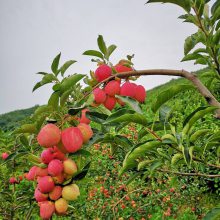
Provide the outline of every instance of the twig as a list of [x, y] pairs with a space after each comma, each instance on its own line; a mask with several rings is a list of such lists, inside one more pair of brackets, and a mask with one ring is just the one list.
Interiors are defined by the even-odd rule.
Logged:
[[148, 132], [154, 136], [158, 141], [162, 142], [162, 139], [152, 130], [148, 128], [145, 128]]
[[[194, 156], [191, 158], [195, 161], [200, 162], [210, 167], [212, 167], [220, 169], [220, 166], [218, 165], [211, 164], [207, 163], [204, 161]], [[162, 142], [162, 139], [153, 131], [149, 129], [149, 132], [156, 137], [158, 141]], [[169, 146], [170, 147], [177, 151], [177, 152], [181, 153], [183, 152], [179, 149], [175, 147], [171, 144], [168, 144]], [[147, 127], [146, 129], [148, 129]]]
[[211, 174], [193, 173], [187, 173], [177, 172], [169, 170], [161, 169], [157, 169], [157, 171], [167, 173], [171, 173], [176, 175], [187, 176], [198, 176], [210, 178], [219, 178], [220, 176], [220, 174], [213, 175]]

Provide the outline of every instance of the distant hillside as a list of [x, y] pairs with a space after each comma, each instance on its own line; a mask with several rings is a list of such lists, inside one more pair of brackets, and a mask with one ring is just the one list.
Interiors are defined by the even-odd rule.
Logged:
[[0, 115], [0, 128], [5, 131], [14, 130], [14, 128], [20, 125], [21, 121], [22, 121], [32, 114], [34, 114], [33, 113], [39, 105], [37, 105], [35, 106], [30, 108], [18, 110], [3, 114]]

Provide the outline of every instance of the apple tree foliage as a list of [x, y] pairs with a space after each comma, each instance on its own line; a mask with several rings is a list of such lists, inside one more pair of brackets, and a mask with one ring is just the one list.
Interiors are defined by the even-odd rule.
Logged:
[[[166, 172], [181, 175], [195, 175], [213, 178], [219, 178], [220, 170], [220, 129], [198, 129], [197, 126], [207, 114], [213, 114], [217, 107], [209, 106], [201, 106], [186, 116], [184, 121], [178, 127], [170, 121], [173, 109], [165, 104], [177, 94], [190, 89], [197, 90], [190, 84], [185, 84], [173, 86], [158, 94], [157, 99], [150, 105], [154, 116], [152, 120], [147, 119], [141, 105], [135, 100], [129, 97], [117, 95], [116, 97], [126, 104], [122, 107], [118, 106], [111, 112], [102, 105], [94, 106], [94, 97], [92, 92], [94, 88], [105, 86], [108, 81], [98, 82], [94, 76], [94, 72], [90, 71], [90, 76], [76, 73], [71, 75], [66, 75], [66, 71], [77, 61], [70, 60], [60, 64], [61, 53], [54, 58], [49, 72], [37, 72], [43, 78], [34, 86], [33, 91], [47, 84], [52, 84], [52, 92], [47, 104], [38, 108], [32, 116], [29, 121], [14, 131], [17, 144], [11, 154], [2, 165], [11, 163], [14, 170], [24, 170], [24, 165], [31, 163], [37, 166], [43, 166], [36, 156], [40, 149], [35, 138], [42, 126], [48, 123], [55, 123], [61, 130], [66, 127], [78, 125], [76, 118], [81, 117], [81, 111], [86, 108], [90, 110], [85, 115], [92, 121], [91, 125], [93, 129], [94, 135], [81, 151], [69, 154], [73, 158], [77, 158], [77, 163], [80, 167], [79, 172], [70, 181], [76, 181], [83, 178], [89, 172], [92, 156], [89, 150], [96, 143], [108, 143], [111, 147], [111, 153], [116, 154], [121, 147], [126, 152], [119, 176], [128, 171], [134, 173], [128, 183], [139, 176], [143, 178], [154, 175], [158, 172]], [[178, 18], [196, 26], [198, 31], [185, 39], [183, 61], [195, 60], [195, 64], [205, 65], [206, 69], [201, 76], [208, 78], [208, 88], [220, 80], [220, 1], [215, 1], [210, 11], [206, 0], [150, 0], [146, 3], [171, 3], [182, 7], [186, 13]], [[99, 50], [87, 50], [82, 54], [93, 57], [93, 62], [106, 64], [113, 68], [113, 79], [116, 73], [110, 60], [111, 55], [116, 50], [116, 45], [107, 46], [102, 36], [100, 34], [97, 40]], [[132, 123], [139, 127], [138, 139], [133, 141], [123, 135], [123, 128]], [[133, 56], [128, 55], [124, 65], [133, 66], [132, 60]], [[219, 215], [219, 209], [217, 208], [209, 213], [206, 218]], [[128, 78], [120, 77], [122, 81], [138, 79], [135, 75]], [[28, 188], [21, 198], [25, 199], [30, 189]], [[8, 196], [10, 201], [19, 197], [10, 198], [10, 194], [6, 192], [4, 196]], [[18, 158], [22, 159], [24, 164], [16, 163]], [[15, 209], [20, 207], [16, 204]], [[34, 202], [30, 198], [30, 203]], [[84, 84], [80, 83], [83, 79]]]

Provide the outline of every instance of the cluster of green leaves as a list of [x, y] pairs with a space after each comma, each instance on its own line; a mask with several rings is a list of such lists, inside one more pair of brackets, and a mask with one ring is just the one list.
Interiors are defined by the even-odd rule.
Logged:
[[[59, 53], [54, 59], [52, 63], [51, 68], [52, 73], [40, 72], [36, 73], [42, 75], [43, 75], [42, 80], [35, 85], [33, 89], [33, 91], [34, 91], [44, 85], [49, 83], [53, 83], [53, 92], [49, 99], [48, 104], [50, 106], [54, 108], [54, 109], [58, 109], [59, 105], [63, 106], [68, 99], [71, 94], [74, 93], [75, 100], [78, 94], [75, 94], [77, 88], [75, 85], [86, 75], [79, 74], [75, 74], [65, 77], [64, 76], [65, 73], [70, 66], [76, 62], [75, 60], [70, 60], [66, 62], [60, 67], [59, 66], [60, 59], [61, 55], [61, 53]], [[58, 77], [58, 76], [61, 75], [62, 79], [60, 81]]]
[[98, 62], [108, 63], [111, 55], [115, 50], [117, 47], [117, 46], [113, 44], [109, 46], [106, 46], [106, 44], [104, 40], [102, 35], [99, 35], [97, 39], [97, 43], [99, 48], [99, 52], [98, 50], [88, 50], [83, 53], [83, 55], [93, 56], [97, 58], [96, 60], [92, 59], [93, 62]]
[[[76, 108], [78, 113], [81, 109], [85, 108], [85, 104], [83, 107], [81, 106], [82, 100], [84, 93], [80, 84], [78, 82], [86, 76], [82, 74], [75, 74], [64, 77], [65, 73], [70, 66], [76, 62], [75, 60], [69, 60], [59, 67], [61, 53], [59, 53], [54, 59], [52, 63], [51, 68], [52, 73], [42, 72], [36, 73], [42, 75], [42, 79], [34, 86], [33, 91], [47, 84], [53, 84], [52, 90], [53, 91], [46, 105], [41, 106], [36, 109], [31, 117], [28, 124], [24, 124], [15, 130], [16, 133], [20, 133], [37, 134], [45, 121], [49, 123], [56, 123], [57, 121], [61, 121], [63, 117], [71, 106]], [[84, 105], [84, 99], [83, 102]]]
[[[219, 150], [218, 145], [220, 141], [215, 138], [218, 136], [218, 132], [212, 136], [212, 132], [207, 129], [199, 130], [195, 131], [193, 130], [195, 122], [200, 119], [206, 114], [212, 112], [217, 108], [213, 107], [201, 107], [197, 109], [186, 118], [183, 124], [181, 132], [177, 132], [175, 126], [167, 122], [168, 115], [171, 113], [167, 107], [163, 107], [160, 111], [159, 117], [160, 121], [152, 122], [147, 122], [144, 115], [130, 110], [120, 110], [114, 113], [107, 118], [105, 124], [120, 123], [130, 122], [135, 123], [142, 125], [140, 130], [138, 142], [136, 144], [132, 143], [132, 149], [128, 153], [125, 158], [122, 169], [120, 173], [123, 174], [127, 170], [135, 167], [139, 170], [143, 170], [147, 168], [151, 172], [155, 170], [159, 167], [165, 164], [165, 161], [170, 162], [170, 160], [172, 165], [177, 162], [176, 160], [178, 154], [178, 160], [185, 159], [186, 164], [190, 166], [192, 161], [193, 155], [193, 150], [196, 151], [196, 155], [203, 158], [206, 148], [195, 148], [195, 144], [194, 142], [198, 141], [199, 137], [206, 135], [211, 136], [210, 139], [207, 139], [207, 146], [211, 146], [212, 142], [216, 147], [216, 160], [219, 155]], [[149, 125], [153, 125], [152, 128], [153, 129], [152, 134], [156, 131], [165, 129], [167, 123], [168, 123], [170, 127], [169, 131], [165, 131], [166, 133], [162, 136], [160, 141], [156, 136], [153, 140], [152, 136], [146, 139], [145, 137], [149, 132], [150, 129], [146, 129]], [[154, 130], [154, 124], [156, 125]], [[213, 140], [216, 140], [215, 144]], [[201, 154], [200, 156], [199, 151]], [[117, 124], [116, 127], [117, 130]]]
[[[95, 57], [95, 59], [91, 59], [92, 62], [96, 62], [98, 65], [101, 64], [106, 64], [110, 66], [112, 68], [113, 74], [116, 73], [114, 66], [110, 61], [110, 57], [115, 50], [116, 50], [117, 46], [113, 44], [107, 46], [102, 35], [99, 35], [97, 39], [97, 43], [99, 50], [87, 50], [82, 54], [85, 55]], [[90, 77], [86, 76], [84, 79], [85, 84], [89, 85], [87, 86], [89, 87], [85, 88], [86, 91], [90, 91], [92, 88], [93, 87], [98, 84], [98, 82], [95, 77], [93, 71], [90, 71]], [[133, 66], [132, 60], [134, 56], [134, 54], [132, 55], [127, 55], [126, 59], [123, 59], [123, 65], [126, 66], [130, 67]], [[134, 80], [137, 78], [133, 77]]]
[[149, 0], [147, 3], [159, 2], [175, 4], [183, 8], [187, 13], [178, 17], [185, 22], [190, 23], [194, 25], [198, 28], [197, 32], [186, 38], [184, 46], [184, 57], [182, 61], [194, 60], [196, 64], [204, 65], [208, 67], [207, 71], [205, 76], [209, 78], [210, 82], [219, 81], [220, 79], [220, 2], [216, 0], [211, 8], [211, 12], [209, 15], [209, 7], [208, 3], [211, 0]]

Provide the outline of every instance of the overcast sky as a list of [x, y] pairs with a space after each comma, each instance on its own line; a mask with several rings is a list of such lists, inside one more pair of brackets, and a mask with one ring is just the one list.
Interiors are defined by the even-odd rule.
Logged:
[[[62, 52], [61, 62], [70, 59], [79, 61], [71, 67], [68, 73], [79, 73], [88, 74], [89, 70], [94, 70], [96, 66], [91, 62], [89, 57], [80, 55], [86, 50], [91, 49], [97, 49], [96, 40], [99, 34], [102, 34], [107, 44], [116, 44], [118, 47], [112, 58], [113, 64], [128, 54], [135, 54], [134, 64], [136, 69], [160, 68], [185, 69], [191, 71], [200, 68], [189, 62], [181, 63], [180, 61], [183, 56], [183, 49], [184, 39], [189, 35], [197, 31], [191, 24], [185, 23], [176, 18], [184, 12], [182, 9], [174, 5], [151, 4], [145, 5], [146, 0], [110, 0], [106, 1], [100, 0], [89, 0], [85, 1], [71, 0], [0, 0], [0, 83], [0, 114], [13, 110], [30, 107], [36, 104], [42, 104], [46, 103], [51, 92], [51, 86], [45, 86], [38, 90], [32, 93], [32, 89], [36, 82], [40, 81], [40, 76], [34, 73], [41, 71], [50, 71], [51, 60], [60, 52]], [[149, 77], [143, 77], [137, 81], [148, 89], [172, 79], [169, 77]]]

